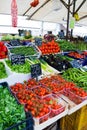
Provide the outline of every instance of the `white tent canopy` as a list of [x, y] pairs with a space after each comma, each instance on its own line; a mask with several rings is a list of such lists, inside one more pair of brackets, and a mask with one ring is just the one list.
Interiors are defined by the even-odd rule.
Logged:
[[[33, 0], [15, 0], [17, 1], [18, 11], [18, 15], [22, 16], [26, 15], [24, 16], [28, 16], [28, 20], [29, 19], [44, 21], [52, 22], [61, 23], [65, 22], [67, 19], [67, 10], [65, 6], [60, 2], [61, 0], [39, 0], [39, 4], [35, 7], [31, 7], [30, 4]], [[2, 0], [0, 3], [0, 14], [11, 14], [11, 4], [12, 0]], [[76, 6], [75, 8], [77, 9], [83, 1], [85, 1], [81, 8], [80, 8], [78, 12], [79, 16], [79, 17], [83, 17], [83, 16], [87, 15], [87, 0], [74, 0], [76, 1]], [[86, 25], [87, 27], [87, 16], [86, 18], [79, 21], [77, 22], [80, 24]], [[67, 0], [62, 0], [62, 1], [67, 2], [69, 1]], [[72, 12], [72, 6], [70, 7], [71, 9]], [[45, 4], [43, 3], [48, 2]], [[71, 0], [72, 3], [73, 0]]]
[[[66, 7], [65, 7], [61, 1], [68, 3], [69, 0], [39, 0], [39, 4], [35, 7], [31, 7], [30, 4], [33, 0], [16, 0], [18, 9], [18, 23], [16, 28], [14, 28], [12, 27], [11, 14], [11, 4], [12, 0], [2, 0], [0, 4], [0, 33], [7, 33], [18, 34], [18, 29], [22, 29], [31, 30], [33, 35], [38, 35], [42, 34], [43, 35], [47, 33], [47, 31], [52, 31], [54, 35], [55, 34], [58, 34], [59, 30], [61, 30], [61, 27], [65, 28], [64, 30], [66, 31], [67, 16], [67, 12], [68, 12]], [[76, 10], [80, 7], [79, 11], [78, 9], [78, 14], [81, 19], [84, 15], [85, 17], [86, 18], [79, 20], [81, 21], [76, 21], [75, 24], [76, 25], [73, 31], [73, 34], [76, 35], [84, 36], [87, 35], [87, 0], [70, 0], [70, 3], [73, 3], [73, 1], [76, 1], [75, 10]], [[73, 12], [73, 5], [70, 6], [70, 11]], [[72, 15], [70, 12], [70, 17], [71, 19]], [[83, 3], [84, 3], [81, 7], [79, 6]], [[61, 25], [65, 25], [66, 26], [61, 26]], [[49, 25], [48, 23], [49, 21]], [[60, 23], [60, 27], [59, 25]]]

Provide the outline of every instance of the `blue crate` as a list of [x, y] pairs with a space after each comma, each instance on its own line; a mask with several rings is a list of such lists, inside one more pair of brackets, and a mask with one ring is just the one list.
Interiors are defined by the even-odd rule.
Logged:
[[84, 59], [82, 64], [83, 66], [87, 65], [87, 57], [85, 58]]
[[78, 60], [74, 59], [74, 60], [70, 62], [73, 67], [76, 68], [80, 68], [84, 65], [81, 64], [83, 64], [83, 60]]

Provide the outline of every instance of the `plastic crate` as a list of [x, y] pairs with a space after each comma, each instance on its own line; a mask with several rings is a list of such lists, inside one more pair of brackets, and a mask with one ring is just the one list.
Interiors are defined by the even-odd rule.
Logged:
[[39, 118], [34, 118], [35, 124], [36, 125], [38, 125], [48, 120], [49, 118], [50, 113], [50, 109], [49, 108], [49, 113], [48, 113], [43, 116]]
[[62, 106], [58, 109], [56, 111], [55, 109], [51, 109], [50, 118], [56, 116], [61, 113], [65, 110], [65, 107], [60, 104], [58, 105]]
[[[41, 86], [38, 86], [35, 88], [31, 90], [36, 94], [38, 98], [42, 99], [48, 96], [51, 96], [52, 94], [51, 90], [45, 87]], [[39, 92], [41, 88], [46, 90], [46, 93], [44, 95], [40, 96], [39, 93]], [[35, 92], [38, 91], [38, 94]]]
[[[35, 117], [33, 116], [34, 121], [35, 125], [38, 125], [48, 120], [49, 118], [50, 111], [51, 111], [49, 107], [48, 108], [48, 112], [44, 114], [44, 115], [39, 117]], [[28, 110], [27, 105], [26, 103], [24, 108], [26, 113], [27, 111], [27, 113], [31, 110]], [[38, 112], [40, 112], [39, 110]], [[35, 107], [35, 106], [34, 105], [34, 107]]]
[[34, 57], [39, 58], [41, 56], [41, 52], [38, 47], [34, 45], [29, 45], [31, 46], [21, 46], [9, 47], [8, 50], [9, 59], [11, 59], [11, 55], [15, 54], [16, 53], [11, 53], [11, 49], [15, 48], [26, 47], [32, 47], [35, 51], [36, 53], [33, 55], [25, 55], [25, 58], [36, 58]]
[[77, 104], [78, 104], [87, 99], [87, 95], [86, 97], [81, 97], [77, 95], [70, 90], [69, 91], [69, 96], [68, 94], [69, 99], [76, 103]]
[[[49, 105], [49, 107], [51, 111], [49, 117], [51, 118], [58, 115], [59, 114], [65, 110], [65, 108], [64, 104], [62, 104], [61, 98], [58, 96], [54, 94], [52, 96], [48, 96], [45, 98], [44, 99], [44, 103], [50, 104]], [[51, 106], [52, 102], [54, 107], [55, 103], [56, 103], [56, 107], [57, 107], [59, 108], [53, 109], [53, 107]], [[59, 106], [57, 106], [57, 105], [58, 105]]]
[[69, 90], [71, 89], [64, 89], [63, 94], [65, 96], [69, 97]]
[[[26, 104], [28, 100], [27, 97], [29, 96], [30, 96], [31, 92], [32, 94], [32, 98], [35, 98], [36, 100], [37, 96], [31, 91], [33, 90], [27, 90], [27, 89], [24, 91], [16, 93], [15, 97], [18, 103], [24, 105]], [[23, 95], [22, 96], [20, 99], [19, 95]], [[26, 93], [26, 94], [25, 95], [25, 93]], [[22, 99], [22, 97], [23, 97], [23, 98]], [[29, 98], [30, 98], [30, 97], [29, 97]]]
[[34, 130], [34, 121], [32, 117], [28, 117], [28, 118], [22, 121], [21, 122], [14, 125], [4, 130]]
[[1, 84], [0, 82], [0, 87], [3, 87], [1, 86], [6, 87], [8, 86], [8, 83], [6, 82], [2, 82]]
[[[21, 121], [5, 129], [6, 130], [34, 130], [33, 125], [34, 127], [34, 121], [32, 116], [30, 112], [26, 113], [28, 112], [25, 112], [26, 117], [27, 118], [23, 120], [19, 120]], [[0, 87], [6, 88], [5, 87], [9, 88], [8, 85], [8, 83], [6, 82], [2, 82], [1, 84], [0, 82]]]
[[[10, 86], [9, 88], [14, 95], [22, 90], [22, 89], [25, 90], [27, 88], [21, 83], [17, 83], [15, 84]], [[16, 88], [17, 86], [17, 90]], [[18, 85], [19, 84], [21, 85]], [[15, 90], [14, 91], [14, 89], [15, 89]]]

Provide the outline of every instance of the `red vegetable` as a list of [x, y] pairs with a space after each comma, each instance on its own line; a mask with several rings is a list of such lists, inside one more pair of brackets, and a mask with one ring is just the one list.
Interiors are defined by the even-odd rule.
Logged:
[[0, 42], [0, 59], [6, 58], [7, 56], [7, 49], [3, 42]]

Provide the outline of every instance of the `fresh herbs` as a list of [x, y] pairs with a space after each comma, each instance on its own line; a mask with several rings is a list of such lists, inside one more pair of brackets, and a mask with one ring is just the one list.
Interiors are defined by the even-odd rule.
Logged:
[[0, 79], [8, 77], [7, 76], [7, 74], [5, 68], [5, 64], [4, 66], [3, 62], [0, 62]]
[[1, 87], [0, 90], [0, 130], [4, 130], [9, 127], [19, 122], [20, 122], [25, 119], [25, 113], [23, 107], [23, 106], [18, 105], [15, 100], [16, 99], [12, 97], [7, 88], [5, 88]]
[[26, 46], [28, 47], [22, 46], [24, 47], [18, 47], [10, 49], [10, 52], [16, 54], [22, 54], [26, 56], [31, 55], [37, 54], [36, 53], [36, 52], [34, 48], [32, 47], [30, 47]]
[[21, 65], [23, 64], [16, 65], [18, 64], [12, 65], [10, 60], [6, 60], [6, 64], [9, 66], [12, 71], [19, 73], [26, 73], [24, 74], [29, 73], [30, 73], [30, 65], [28, 61], [26, 59], [25, 64]]

